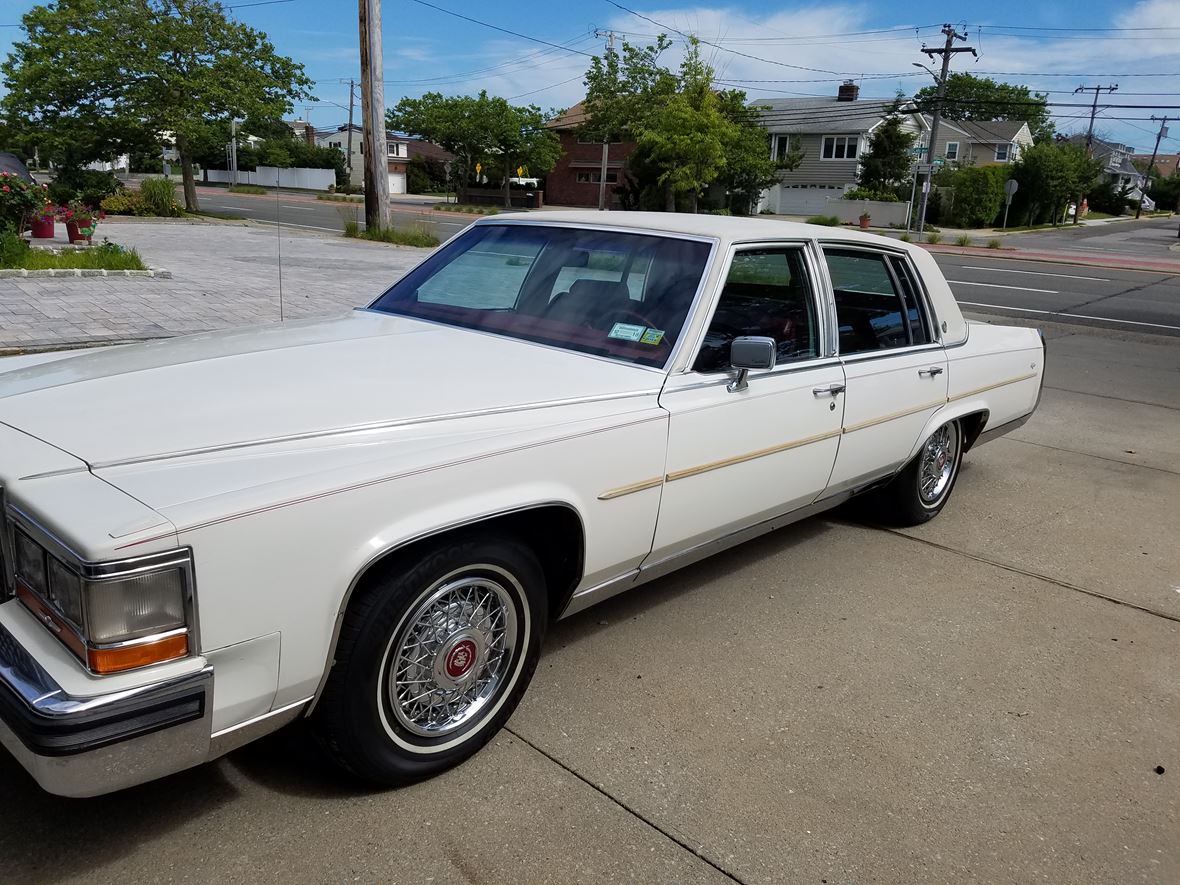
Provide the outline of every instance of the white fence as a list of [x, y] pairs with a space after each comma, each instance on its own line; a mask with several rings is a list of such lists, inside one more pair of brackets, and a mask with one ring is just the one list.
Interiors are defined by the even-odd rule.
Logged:
[[[285, 168], [259, 166], [255, 172], [238, 171], [238, 184], [250, 184], [267, 187], [283, 187], [327, 191], [330, 186], [336, 183], [335, 169]], [[232, 182], [232, 173], [226, 170], [207, 169], [206, 173], [208, 181], [225, 183]]]

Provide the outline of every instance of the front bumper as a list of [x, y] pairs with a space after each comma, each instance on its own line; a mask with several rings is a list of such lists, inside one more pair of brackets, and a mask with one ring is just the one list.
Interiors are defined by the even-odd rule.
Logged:
[[213, 667], [155, 683], [92, 697], [75, 697], [68, 694], [1, 623], [0, 626], [0, 741], [46, 791], [63, 796], [82, 797], [98, 795], [129, 787], [206, 761], [210, 754], [213, 690]]

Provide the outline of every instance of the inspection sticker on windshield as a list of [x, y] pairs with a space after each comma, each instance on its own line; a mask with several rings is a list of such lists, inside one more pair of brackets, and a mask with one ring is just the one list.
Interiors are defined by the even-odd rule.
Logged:
[[608, 335], [609, 338], [618, 339], [629, 341], [640, 341], [647, 330], [645, 326], [621, 323], [615, 323]]
[[651, 345], [658, 345], [662, 340], [664, 336], [664, 330], [660, 330], [649, 328], [643, 334], [640, 339], [640, 343]]

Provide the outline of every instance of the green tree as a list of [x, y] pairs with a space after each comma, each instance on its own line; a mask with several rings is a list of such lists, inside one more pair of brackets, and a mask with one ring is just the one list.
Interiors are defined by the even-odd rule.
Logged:
[[778, 172], [795, 170], [802, 161], [804, 153], [797, 139], [792, 139], [790, 148], [781, 160], [776, 160], [772, 153], [772, 143], [761, 123], [761, 110], [747, 103], [746, 94], [739, 90], [727, 90], [717, 93], [721, 111], [731, 125], [726, 148], [727, 164], [717, 181], [726, 189], [729, 210], [736, 215], [752, 215], [763, 193], [778, 181]]
[[1055, 226], [1064, 218], [1069, 201], [1077, 194], [1088, 192], [1101, 174], [1102, 162], [1089, 157], [1081, 146], [1067, 143], [1045, 142], [1024, 150], [1012, 169], [1012, 176], [1019, 184], [1013, 210], [1016, 218], [1022, 218], [1027, 225], [1051, 221]]
[[208, 135], [209, 127], [232, 118], [279, 117], [290, 111], [293, 101], [310, 97], [310, 83], [301, 65], [277, 53], [265, 34], [229, 18], [225, 8], [215, 0], [62, 0], [34, 8], [23, 16], [24, 39], [16, 43], [2, 68], [8, 93], [3, 100], [6, 116], [26, 118], [66, 162], [81, 163], [124, 151], [141, 151], [168, 132], [174, 137], [182, 168], [186, 208], [191, 212], [199, 209], [193, 174], [193, 145]]
[[1005, 165], [992, 164], [985, 166], [970, 166], [946, 170], [937, 175], [936, 182], [940, 189], [946, 189], [942, 202], [942, 212], [952, 226], [968, 228], [989, 226], [994, 223], [1002, 207], [1004, 198], [1004, 184], [1011, 170]]
[[886, 192], [908, 180], [911, 173], [913, 161], [911, 149], [916, 140], [916, 134], [905, 129], [896, 102], [889, 115], [871, 134], [867, 150], [861, 158], [858, 182], [860, 187], [871, 191]]
[[[1020, 120], [1026, 122], [1035, 141], [1039, 143], [1053, 139], [1055, 131], [1047, 104], [1048, 94], [1032, 92], [1028, 87], [998, 82], [989, 78], [979, 77], [966, 73], [954, 73], [948, 76], [942, 114], [946, 119], [964, 121]], [[936, 86], [927, 86], [915, 93], [915, 100], [923, 111], [929, 112], [934, 109], [937, 90]]]

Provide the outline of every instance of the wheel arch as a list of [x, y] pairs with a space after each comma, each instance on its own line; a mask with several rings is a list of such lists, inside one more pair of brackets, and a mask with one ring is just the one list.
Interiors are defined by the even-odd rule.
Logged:
[[988, 407], [980, 400], [964, 400], [963, 402], [950, 404], [934, 413], [928, 420], [913, 445], [904, 463], [908, 463], [918, 452], [925, 441], [942, 425], [952, 420], [960, 420], [963, 437], [963, 452], [968, 451], [986, 426], [990, 413]]
[[354, 575], [342, 598], [334, 621], [323, 674], [306, 712], [310, 716], [322, 694], [335, 661], [336, 650], [344, 617], [355, 595], [381, 576], [384, 570], [411, 556], [426, 544], [451, 535], [459, 535], [478, 530], [498, 530], [508, 532], [526, 541], [536, 554], [545, 575], [549, 599], [549, 619], [555, 619], [566, 606], [583, 575], [585, 552], [585, 528], [581, 513], [572, 505], [563, 501], [548, 501], [508, 509], [475, 517], [426, 531], [398, 541], [375, 553]]

